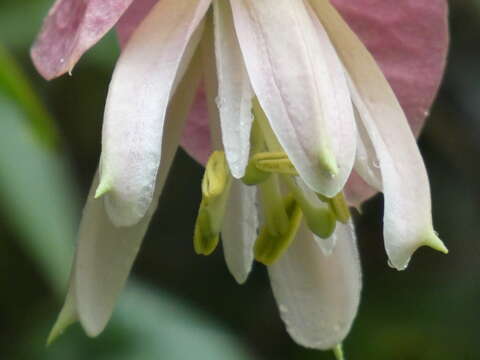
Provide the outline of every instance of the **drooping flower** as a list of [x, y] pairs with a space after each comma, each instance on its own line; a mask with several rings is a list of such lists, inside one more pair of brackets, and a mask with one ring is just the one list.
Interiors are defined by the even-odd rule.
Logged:
[[[361, 284], [358, 255], [347, 203], [355, 206], [377, 190], [385, 193], [384, 240], [391, 266], [404, 270], [416, 248], [424, 245], [447, 252], [432, 226], [429, 183], [425, 168], [406, 115], [417, 133], [428, 111], [441, 78], [448, 39], [446, 23], [447, 3], [443, 0], [408, 1], [364, 0], [360, 1], [296, 0], [166, 0], [102, 1], [58, 0], [49, 14], [31, 55], [41, 74], [49, 80], [71, 70], [79, 57], [117, 22], [123, 50], [112, 77], [105, 112], [100, 165], [84, 210], [68, 296], [51, 336], [55, 336], [70, 322], [79, 319], [87, 333], [93, 337], [103, 330], [112, 313], [115, 301], [125, 282], [155, 208], [184, 128], [183, 146], [203, 164], [208, 160], [202, 187], [203, 197], [194, 234], [195, 251], [207, 255], [215, 249], [221, 235], [227, 265], [238, 282], [245, 282], [255, 258], [267, 265], [280, 313], [292, 338], [304, 346], [322, 349], [334, 348], [347, 335], [358, 307]], [[378, 63], [341, 16], [338, 8], [375, 56]], [[261, 216], [257, 215], [257, 199], [260, 203]]]

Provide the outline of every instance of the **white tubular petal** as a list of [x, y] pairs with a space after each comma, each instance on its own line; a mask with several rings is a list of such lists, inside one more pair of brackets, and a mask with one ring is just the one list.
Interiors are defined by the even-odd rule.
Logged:
[[343, 341], [350, 329], [358, 309], [361, 287], [361, 271], [356, 242], [352, 224], [338, 224], [336, 229], [337, 243], [331, 256], [325, 256], [315, 242], [312, 235], [303, 225], [295, 241], [281, 258], [276, 263], [268, 268], [274, 294], [283, 320], [291, 337], [299, 344], [306, 347], [324, 350], [331, 349]]
[[344, 21], [329, 1], [310, 0], [330, 36], [352, 79], [351, 83], [352, 99], [358, 111], [379, 162], [385, 199], [384, 234], [386, 249], [391, 265], [400, 270], [405, 269], [414, 251], [419, 247], [425, 245], [443, 252], [448, 252], [434, 231], [432, 224], [430, 191], [427, 173], [421, 156], [404, 114], [390, 86], [372, 56]]
[[375, 147], [373, 145], [370, 139], [368, 132], [365, 127], [357, 110], [356, 112], [355, 110], [357, 122], [357, 150], [354, 167], [357, 172], [365, 181], [369, 185], [378, 191], [382, 191], [382, 180], [380, 168], [380, 163], [376, 155]]
[[245, 282], [251, 270], [254, 258], [253, 248], [257, 236], [258, 220], [256, 204], [256, 187], [252, 186], [247, 186], [240, 181], [234, 180], [231, 187], [229, 200], [222, 231], [222, 242], [225, 259], [229, 270], [236, 280], [240, 284]]
[[57, 319], [49, 334], [47, 341], [47, 345], [52, 344], [65, 330], [67, 328], [78, 320], [78, 317], [75, 300], [75, 284], [73, 279], [71, 276], [69, 288], [66, 298], [65, 302]]
[[[277, 138], [305, 182], [314, 190], [327, 196], [334, 196], [343, 188], [353, 164], [355, 150], [354, 133], [350, 133], [354, 127], [353, 112], [346, 83], [338, 60], [332, 50], [328, 39], [311, 16], [308, 8], [303, 1], [279, 0], [238, 0], [231, 2], [236, 31], [252, 86]], [[343, 141], [349, 133], [348, 144]]]
[[219, 109], [222, 131], [223, 145], [232, 175], [236, 178], [243, 177], [249, 156], [250, 144], [250, 133], [253, 119], [252, 110], [252, 104], [253, 92], [245, 68], [235, 31], [229, 2], [224, 0], [214, 0], [215, 50], [217, 68], [218, 86], [219, 84], [217, 103]]
[[113, 223], [118, 226], [130, 226], [139, 222], [149, 207], [154, 193], [155, 181], [161, 157], [161, 145], [164, 129], [164, 121], [168, 105], [175, 88], [192, 56], [201, 34], [200, 23], [212, 0], [161, 0], [151, 11], [135, 32], [123, 51], [115, 69], [109, 90], [104, 118], [102, 152], [100, 168], [101, 181], [97, 193], [97, 197], [106, 194], [106, 209]]
[[199, 83], [200, 73], [198, 62], [195, 58], [189, 71], [180, 85], [170, 105], [165, 128], [166, 135], [163, 140], [162, 151], [162, 166], [158, 174], [153, 200], [146, 214], [139, 223], [131, 227], [118, 228], [112, 224], [105, 210], [103, 201], [93, 199], [98, 180], [98, 176], [94, 181], [83, 214], [76, 253], [74, 272], [72, 277], [75, 285], [76, 300], [78, 316], [87, 334], [91, 336], [96, 336], [103, 330], [111, 316], [116, 300], [126, 281], [152, 216], [156, 208], [159, 197], [178, 146], [182, 129]]
[[313, 234], [314, 240], [321, 250], [324, 256], [330, 256], [335, 248], [337, 240], [337, 232], [334, 232], [329, 238], [325, 239], [323, 239]]

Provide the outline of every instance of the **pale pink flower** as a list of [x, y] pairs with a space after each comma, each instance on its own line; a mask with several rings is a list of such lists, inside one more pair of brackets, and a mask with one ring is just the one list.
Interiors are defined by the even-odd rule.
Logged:
[[[123, 51], [113, 74], [106, 105], [100, 166], [84, 210], [68, 297], [52, 335], [57, 335], [69, 323], [78, 319], [90, 336], [101, 333], [110, 318], [117, 297], [126, 280], [156, 205], [179, 142], [196, 159], [204, 164], [214, 149], [225, 152], [215, 152], [207, 169], [203, 190], [204, 195], [196, 231], [196, 250], [202, 254], [211, 252], [221, 231], [226, 262], [237, 282], [245, 282], [255, 257], [268, 265], [273, 289], [282, 317], [292, 338], [304, 346], [320, 349], [333, 348], [346, 337], [357, 311], [361, 286], [360, 268], [352, 222], [337, 213], [331, 228], [318, 214], [335, 214], [333, 199], [344, 191], [351, 206], [356, 206], [379, 190], [385, 197], [384, 240], [391, 266], [404, 270], [416, 248], [426, 245], [444, 252], [448, 251], [433, 230], [428, 177], [413, 134], [418, 134], [435, 95], [444, 67], [448, 42], [447, 5], [445, 0], [214, 0], [57, 0], [46, 20], [31, 54], [39, 71], [47, 80], [71, 71], [81, 55], [117, 23]], [[255, 247], [259, 218], [256, 205], [256, 187], [243, 184], [252, 175], [251, 164], [269, 180], [258, 180], [265, 223]], [[282, 198], [291, 193], [295, 207], [285, 207]], [[269, 237], [280, 242], [265, 245]], [[254, 117], [259, 128], [252, 130]]]

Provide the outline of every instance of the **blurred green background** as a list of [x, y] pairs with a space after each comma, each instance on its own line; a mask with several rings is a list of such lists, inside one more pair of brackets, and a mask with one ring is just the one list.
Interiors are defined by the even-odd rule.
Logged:
[[[107, 330], [96, 340], [88, 339], [76, 325], [48, 350], [43, 344], [63, 301], [79, 214], [98, 160], [103, 106], [109, 80], [118, 51], [114, 36], [110, 35], [84, 57], [70, 76], [46, 83], [34, 70], [27, 54], [51, 0], [0, 0], [0, 359], [209, 359], [333, 359], [332, 354], [306, 350], [294, 344], [287, 335], [277, 313], [264, 267], [257, 265], [247, 284], [238, 286], [226, 269], [221, 251], [208, 258], [194, 256], [191, 238], [200, 195], [201, 168], [183, 152], [179, 152], [156, 215], [134, 269], [134, 275]], [[356, 220], [364, 273], [364, 288], [359, 315], [344, 347], [350, 359], [414, 360], [480, 359], [478, 336], [480, 325], [480, 244], [477, 237], [480, 215], [480, 169], [478, 162], [480, 151], [480, 1], [451, 1], [452, 43], [448, 70], [438, 98], [420, 142], [430, 175], [436, 228], [451, 250], [448, 257], [422, 248], [405, 272], [396, 272], [387, 266], [381, 236], [382, 201], [378, 196], [366, 204], [363, 215]]]

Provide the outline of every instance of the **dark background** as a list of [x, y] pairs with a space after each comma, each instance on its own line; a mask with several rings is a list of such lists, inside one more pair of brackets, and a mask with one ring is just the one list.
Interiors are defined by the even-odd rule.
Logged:
[[[110, 326], [97, 340], [88, 339], [77, 324], [48, 350], [43, 344], [62, 302], [79, 213], [96, 166], [100, 150], [102, 112], [108, 83], [118, 51], [113, 35], [109, 36], [85, 56], [75, 69], [74, 74], [48, 83], [36, 75], [27, 51], [51, 2], [43, 0], [0, 0], [0, 41], [23, 70], [54, 123], [45, 125], [47, 135], [40, 133], [40, 145], [51, 157], [44, 167], [37, 157], [43, 150], [35, 150], [32, 156], [15, 147], [18, 142], [8, 142], [7, 130], [0, 128], [0, 225], [0, 359], [182, 359], [186, 356], [197, 359], [283, 359], [333, 359], [332, 354], [306, 350], [296, 345], [287, 335], [279, 318], [264, 267], [257, 264], [247, 284], [239, 287], [228, 272], [220, 248], [212, 257], [194, 256], [191, 238], [200, 195], [200, 181], [204, 170], [182, 151], [178, 153], [157, 213], [153, 221], [134, 269], [134, 277]], [[400, 273], [388, 268], [381, 236], [382, 200], [379, 195], [365, 205], [363, 216], [355, 218], [364, 273], [364, 286], [359, 314], [344, 347], [350, 359], [428, 360], [457, 359], [480, 359], [478, 344], [480, 309], [480, 243], [477, 235], [480, 217], [479, 187], [480, 123], [480, 7], [478, 1], [451, 1], [452, 44], [446, 77], [420, 142], [432, 185], [434, 224], [450, 250], [448, 257], [424, 248], [418, 251], [407, 270]], [[24, 168], [25, 183], [21, 192], [15, 196], [13, 190], [19, 183], [14, 181], [17, 167]], [[63, 164], [60, 170], [46, 171], [44, 188], [37, 179], [52, 162]], [[0, 124], [8, 115], [7, 108], [0, 107]], [[63, 177], [59, 186], [48, 176]], [[26, 129], [35, 132], [39, 127], [31, 126]]]

